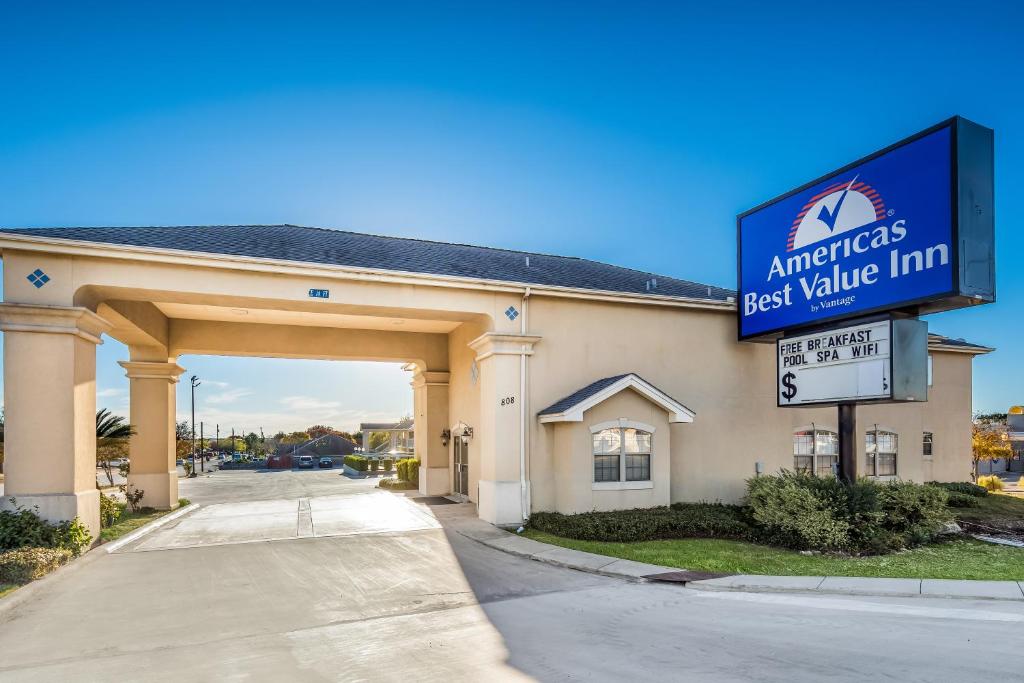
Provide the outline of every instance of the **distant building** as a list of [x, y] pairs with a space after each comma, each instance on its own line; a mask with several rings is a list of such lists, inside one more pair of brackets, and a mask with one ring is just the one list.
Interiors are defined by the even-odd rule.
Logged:
[[[362, 447], [364, 452], [373, 452], [383, 454], [387, 453], [412, 455], [414, 451], [414, 422], [410, 417], [393, 423], [360, 423], [359, 430], [362, 434]], [[388, 440], [374, 449], [370, 449], [370, 434], [382, 432], [388, 433]]]

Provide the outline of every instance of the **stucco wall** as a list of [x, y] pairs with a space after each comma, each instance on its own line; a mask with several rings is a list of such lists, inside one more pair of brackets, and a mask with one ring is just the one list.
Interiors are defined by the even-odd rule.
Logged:
[[[631, 390], [627, 389], [584, 412], [583, 422], [563, 422], [546, 425], [545, 430], [551, 434], [553, 447], [551, 453], [554, 469], [555, 510], [566, 514], [595, 510], [610, 510], [667, 505], [670, 500], [670, 479], [671, 437], [667, 414], [663, 409]], [[652, 440], [651, 477], [653, 488], [632, 490], [594, 490], [593, 477], [592, 426], [620, 418], [647, 424], [654, 427]]]
[[[766, 473], [793, 467], [792, 430], [813, 423], [836, 429], [836, 409], [783, 409], [775, 407], [775, 346], [736, 342], [734, 315], [717, 312], [535, 297], [531, 300], [529, 330], [543, 338], [530, 361], [530, 415], [599, 378], [634, 371], [697, 413], [693, 424], [671, 424], [671, 501], [719, 500], [736, 502], [743, 494], [745, 480], [755, 474], [755, 463], [762, 460]], [[864, 459], [864, 431], [876, 424], [900, 433], [899, 477], [918, 481], [968, 479], [970, 467], [971, 355], [933, 351], [934, 384], [927, 403], [871, 406], [858, 408], [858, 471], [862, 471]], [[566, 449], [561, 433], [532, 419], [531, 469], [534, 510], [556, 509], [575, 496], [563, 490], [557, 459], [559, 451]], [[934, 457], [929, 463], [921, 455], [922, 431], [935, 432]]]

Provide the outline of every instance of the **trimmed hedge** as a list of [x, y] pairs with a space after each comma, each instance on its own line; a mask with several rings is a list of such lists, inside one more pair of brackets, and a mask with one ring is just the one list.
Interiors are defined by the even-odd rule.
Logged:
[[702, 503], [678, 503], [668, 507], [602, 512], [593, 512], [570, 515], [548, 512], [538, 512], [530, 515], [529, 526], [538, 530], [564, 537], [582, 540], [621, 542], [692, 537], [743, 539], [751, 537], [752, 530], [744, 518], [744, 511], [738, 506]]
[[380, 461], [377, 459], [368, 459], [369, 469], [370, 472], [378, 472], [380, 465]]
[[394, 459], [390, 458], [385, 458], [381, 460], [381, 464], [383, 471], [387, 472], [391, 472], [393, 468], [394, 464]]
[[390, 477], [378, 480], [378, 487], [380, 488], [394, 490], [414, 490], [419, 487], [411, 482]]
[[928, 482], [929, 485], [938, 487], [943, 489], [950, 493], [957, 493], [980, 498], [985, 498], [990, 492], [982, 486], [966, 482]]
[[361, 456], [351, 455], [345, 456], [343, 461], [345, 465], [356, 471], [361, 472], [367, 471], [369, 464], [369, 462], [367, 458]]
[[396, 467], [399, 480], [408, 482], [418, 487], [420, 460], [413, 458], [404, 458], [397, 461]]
[[23, 547], [17, 549], [0, 552], [0, 583], [8, 583], [23, 584], [42, 577], [66, 563], [74, 556], [73, 552], [66, 548]]
[[983, 505], [978, 497], [954, 491], [948, 492], [948, 499], [947, 506], [955, 508], [979, 508]]

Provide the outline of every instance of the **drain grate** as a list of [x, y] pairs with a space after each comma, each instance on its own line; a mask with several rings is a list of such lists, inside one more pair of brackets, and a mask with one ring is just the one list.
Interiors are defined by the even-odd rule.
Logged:
[[655, 581], [683, 583], [730, 576], [730, 574], [717, 573], [694, 571], [677, 571], [645, 576], [644, 578]]

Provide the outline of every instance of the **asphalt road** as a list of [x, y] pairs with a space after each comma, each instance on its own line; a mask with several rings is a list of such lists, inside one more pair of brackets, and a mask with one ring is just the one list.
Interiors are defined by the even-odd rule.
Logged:
[[998, 657], [984, 656], [991, 644], [1010, 643], [1024, 633], [1024, 617], [1015, 603], [926, 599], [883, 599], [690, 591], [675, 585], [630, 583], [516, 558], [468, 539], [458, 529], [478, 522], [470, 505], [423, 505], [326, 472], [225, 472], [182, 482], [182, 494], [203, 506], [111, 555], [101, 549], [44, 581], [29, 599], [0, 610], [0, 680], [63, 681], [121, 680], [502, 681], [508, 680], [667, 681], [801, 681], [886, 679], [904, 681], [1003, 680], [1021, 677], [1024, 658], [1003, 647]]

